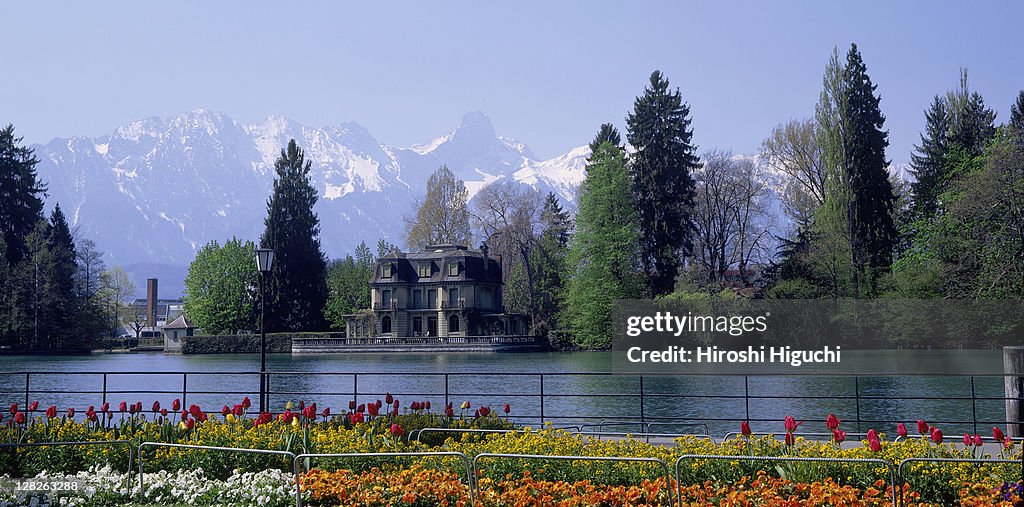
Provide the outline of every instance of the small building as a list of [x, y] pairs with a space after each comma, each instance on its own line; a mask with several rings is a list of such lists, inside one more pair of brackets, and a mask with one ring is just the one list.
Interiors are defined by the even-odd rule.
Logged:
[[410, 253], [399, 252], [378, 259], [370, 283], [372, 308], [361, 313], [346, 316], [346, 337], [429, 338], [510, 335], [525, 335], [529, 333], [527, 316], [520, 314], [505, 313], [503, 303], [501, 258], [490, 258], [485, 245], [479, 250], [471, 250], [464, 246], [444, 244], [427, 246], [422, 252]]
[[182, 342], [184, 337], [189, 337], [193, 336], [197, 327], [192, 324], [185, 315], [180, 315], [172, 322], [163, 326], [162, 330], [164, 341], [164, 352], [173, 353], [180, 353], [182, 348]]

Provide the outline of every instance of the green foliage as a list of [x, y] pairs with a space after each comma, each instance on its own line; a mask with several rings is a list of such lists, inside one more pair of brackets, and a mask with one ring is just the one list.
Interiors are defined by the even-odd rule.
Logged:
[[688, 255], [693, 245], [692, 210], [694, 204], [695, 186], [691, 173], [699, 167], [699, 159], [693, 144], [689, 105], [684, 103], [679, 90], [669, 91], [669, 82], [658, 70], [650, 75], [650, 82], [643, 95], [635, 99], [633, 112], [627, 116], [627, 141], [637, 150], [630, 158], [629, 167], [634, 198], [639, 214], [639, 226], [642, 247], [641, 264], [648, 278], [648, 292], [651, 297], [669, 293], [673, 290], [682, 262], [682, 257]]
[[43, 203], [42, 199], [47, 187], [38, 180], [35, 168], [38, 161], [31, 148], [19, 145], [23, 139], [15, 136], [13, 124], [0, 129], [0, 232], [3, 236], [6, 249], [4, 257], [11, 267], [22, 260], [27, 253], [26, 238], [35, 228], [38, 220], [42, 217]]
[[601, 125], [598, 133], [589, 145], [589, 147], [592, 153], [597, 151], [599, 146], [603, 143], [606, 142], [616, 147], [621, 147], [621, 136], [615, 127], [610, 123], [606, 123]]
[[185, 293], [184, 300], [185, 312], [195, 325], [210, 334], [234, 333], [244, 330], [255, 330], [257, 326], [254, 310], [254, 299], [259, 295], [255, 293], [258, 275], [254, 255], [255, 245], [250, 241], [243, 242], [235, 237], [220, 246], [216, 241], [212, 241], [200, 249], [190, 266], [185, 281]]
[[[259, 353], [261, 349], [261, 334], [243, 334], [241, 335], [199, 335], [183, 338], [182, 347], [182, 354], [252, 354]], [[267, 353], [291, 353], [292, 337], [295, 333], [269, 333], [267, 337]]]
[[415, 206], [416, 212], [414, 217], [406, 219], [406, 244], [413, 250], [419, 250], [428, 245], [443, 244], [470, 245], [472, 241], [469, 219], [468, 202], [468, 192], [463, 182], [457, 178], [447, 166], [442, 166], [428, 178], [425, 198]]
[[534, 328], [536, 333], [542, 336], [549, 336], [556, 345], [563, 345], [561, 335], [552, 336], [552, 332], [563, 328], [560, 319], [565, 307], [565, 285], [569, 250], [568, 243], [572, 226], [572, 222], [568, 212], [564, 211], [554, 193], [549, 193], [545, 199], [541, 215], [542, 229], [536, 244], [530, 255], [534, 271], [534, 282], [536, 313], [534, 317]]
[[610, 347], [611, 342], [611, 317], [612, 305], [615, 300], [640, 298], [643, 292], [643, 280], [639, 263], [641, 252], [640, 235], [638, 231], [639, 215], [630, 189], [631, 185], [623, 151], [604, 142], [592, 156], [587, 167], [587, 176], [580, 188], [579, 209], [576, 219], [576, 231], [571, 240], [568, 261], [571, 276], [567, 288], [565, 320], [569, 325], [576, 346], [593, 349]]
[[[373, 274], [375, 259], [365, 242], [361, 242], [357, 247], [354, 255], [348, 255], [344, 259], [331, 261], [327, 267], [327, 274], [328, 298], [324, 309], [326, 319], [333, 329], [344, 329], [345, 323], [344, 314], [351, 314], [370, 307], [370, 296], [369, 281]], [[386, 246], [378, 250], [387, 250]]]
[[317, 199], [317, 193], [309, 178], [311, 163], [305, 161], [303, 152], [292, 139], [274, 164], [277, 175], [272, 195], [268, 201], [264, 232], [260, 239], [259, 247], [273, 249], [275, 253], [272, 271], [266, 281], [266, 296], [265, 327], [267, 331], [315, 331], [324, 329], [324, 307], [327, 295], [326, 278], [326, 259], [321, 251], [319, 220], [313, 209]]

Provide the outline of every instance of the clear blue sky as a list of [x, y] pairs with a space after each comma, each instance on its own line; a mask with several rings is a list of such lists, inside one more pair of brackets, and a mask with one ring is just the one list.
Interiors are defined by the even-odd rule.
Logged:
[[811, 116], [819, 93], [822, 71], [833, 47], [858, 43], [881, 97], [891, 144], [888, 156], [896, 162], [907, 162], [931, 98], [956, 86], [960, 67], [969, 68], [971, 84], [1004, 121], [1017, 92], [1024, 87], [1024, 46], [1019, 31], [1024, 9], [1021, 2], [806, 1], [802, 2], [624, 2], [545, 1], [489, 2], [303, 2], [292, 5], [264, 2], [37, 2], [5, 3], [0, 24], [4, 71], [0, 74], [0, 123], [12, 123], [27, 142], [44, 142], [58, 136], [106, 134], [136, 118], [177, 114], [199, 107], [224, 111], [240, 122], [254, 122], [276, 113], [315, 127], [355, 120], [385, 144], [405, 146], [451, 131], [466, 110], [489, 112], [498, 133], [520, 139], [546, 158], [590, 141], [602, 121], [624, 129], [624, 119], [653, 69], [661, 69], [691, 105], [695, 140], [702, 150], [713, 147], [753, 154], [773, 126], [788, 119]]

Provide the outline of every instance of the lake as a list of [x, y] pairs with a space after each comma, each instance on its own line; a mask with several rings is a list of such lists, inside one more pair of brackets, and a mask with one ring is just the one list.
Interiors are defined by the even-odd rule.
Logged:
[[[967, 431], [987, 434], [991, 426], [1005, 421], [1002, 377], [989, 376], [920, 375], [898, 376], [873, 373], [869, 376], [828, 375], [828, 370], [818, 370], [816, 375], [742, 375], [742, 369], [706, 374], [662, 376], [613, 375], [612, 352], [571, 352], [563, 353], [532, 353], [267, 355], [271, 379], [271, 408], [281, 412], [286, 401], [304, 399], [343, 413], [356, 392], [360, 403], [372, 402], [390, 392], [406, 406], [409, 402], [429, 400], [438, 412], [446, 398], [457, 406], [464, 401], [497, 409], [509, 402], [513, 421], [536, 426], [542, 419], [559, 424], [596, 424], [604, 420], [643, 419], [653, 432], [680, 433], [703, 429], [680, 421], [700, 421], [715, 437], [739, 429], [739, 421], [749, 419], [755, 431], [782, 431], [781, 419], [786, 415], [811, 421], [800, 429], [809, 432], [823, 432], [825, 415], [834, 411], [850, 432], [872, 428], [893, 434], [896, 420], [911, 423], [920, 418], [943, 427], [949, 435]], [[167, 406], [185, 390], [186, 404], [196, 403], [209, 412], [239, 402], [244, 394], [258, 400], [259, 354], [186, 356], [155, 353], [78, 356], [0, 356], [0, 402], [24, 404], [26, 375], [17, 372], [29, 372], [30, 400], [39, 400], [42, 408], [55, 403], [61, 410], [73, 404], [80, 412], [89, 404], [99, 406], [105, 397], [115, 408], [120, 401], [142, 401], [147, 411], [154, 399]], [[1001, 374], [1001, 351], [990, 351], [844, 351], [844, 368], [863, 363], [865, 371], [927, 371]], [[639, 432], [639, 424], [613, 428]]]

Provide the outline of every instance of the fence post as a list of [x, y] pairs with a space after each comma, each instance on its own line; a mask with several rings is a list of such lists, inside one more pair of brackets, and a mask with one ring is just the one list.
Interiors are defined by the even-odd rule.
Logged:
[[449, 374], [445, 372], [444, 377], [444, 404], [446, 407], [449, 402]]
[[25, 403], [26, 419], [31, 418], [31, 414], [28, 411], [30, 400], [30, 373], [26, 371], [25, 376]]
[[545, 397], [544, 388], [544, 373], [539, 374], [540, 384], [540, 418], [541, 426], [543, 426], [545, 418], [544, 411], [544, 395]]
[[1004, 346], [1003, 351], [1004, 383], [1005, 410], [1007, 425], [1006, 435], [1016, 438], [1024, 436], [1024, 346]]
[[183, 371], [182, 376], [182, 393], [181, 404], [183, 408], [187, 407], [187, 377], [188, 373]]
[[977, 410], [976, 406], [977, 400], [976, 391], [975, 378], [973, 375], [970, 377], [971, 385], [972, 415], [973, 431], [974, 435], [978, 433], [978, 427]]
[[107, 401], [107, 391], [108, 373], [104, 372], [103, 374], [102, 391], [102, 403], [106, 403]]
[[855, 392], [856, 410], [857, 432], [861, 432], [861, 409], [860, 404], [859, 381], [859, 377], [855, 377]]
[[745, 416], [744, 421], [750, 421], [749, 398], [749, 377], [746, 375], [744, 375], [744, 390], [745, 412]]
[[353, 373], [353, 400], [358, 407], [358, 373]]
[[639, 379], [640, 399], [640, 409], [641, 425], [643, 425], [645, 421], [645, 412], [644, 405], [645, 407], [644, 388], [644, 376], [640, 375]]

